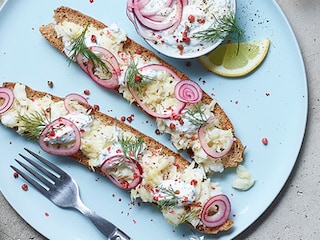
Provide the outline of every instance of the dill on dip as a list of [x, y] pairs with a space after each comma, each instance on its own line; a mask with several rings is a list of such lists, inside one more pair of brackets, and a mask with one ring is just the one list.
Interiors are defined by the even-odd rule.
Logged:
[[143, 149], [143, 139], [144, 138], [140, 137], [136, 139], [130, 138], [122, 137], [118, 139], [118, 140], [122, 148], [123, 152], [126, 157], [133, 157], [137, 160], [139, 155]]
[[212, 42], [216, 40], [220, 39], [224, 40], [225, 39], [232, 34], [235, 34], [238, 42], [238, 44], [243, 35], [244, 31], [239, 27], [238, 22], [234, 13], [232, 13], [228, 15], [225, 15], [219, 19], [214, 16], [216, 20], [216, 21], [210, 28], [194, 33], [194, 37], [204, 41], [210, 41]]
[[126, 72], [126, 76], [125, 77], [127, 85], [130, 89], [137, 91], [139, 93], [141, 93], [143, 87], [153, 80], [152, 78], [139, 72], [139, 71], [136, 64], [134, 62], [130, 62], [130, 63]]

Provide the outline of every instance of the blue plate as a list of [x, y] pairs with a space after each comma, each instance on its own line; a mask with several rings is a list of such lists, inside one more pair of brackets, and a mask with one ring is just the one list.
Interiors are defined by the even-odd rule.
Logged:
[[[196, 236], [206, 239], [230, 239], [238, 235], [251, 225], [268, 207], [276, 197], [284, 185], [294, 166], [301, 146], [305, 130], [307, 111], [307, 85], [304, 65], [294, 33], [276, 2], [272, 0], [260, 1], [237, 0], [237, 13], [241, 27], [245, 29], [245, 40], [250, 41], [267, 38], [271, 40], [270, 50], [263, 64], [249, 76], [237, 79], [227, 79], [213, 74], [206, 70], [196, 59], [187, 64], [188, 60], [176, 60], [163, 56], [163, 58], [198, 82], [208, 94], [215, 96], [233, 122], [237, 134], [247, 147], [244, 164], [251, 172], [256, 180], [254, 187], [245, 193], [231, 188], [231, 182], [235, 175], [234, 169], [227, 170], [222, 174], [213, 175], [213, 181], [218, 181], [233, 204], [231, 217], [235, 225], [230, 231], [214, 236], [203, 235], [186, 226], [174, 227], [168, 224], [156, 208], [147, 204], [140, 204], [138, 200], [133, 204], [127, 192], [118, 189], [105, 179], [67, 158], [59, 158], [42, 153], [73, 176], [79, 184], [82, 197], [87, 205], [101, 215], [109, 219], [135, 239], [143, 240], [152, 238], [162, 240], [184, 240]], [[117, 117], [134, 115], [132, 126], [157, 139], [171, 148], [167, 135], [157, 136], [155, 132], [155, 124], [144, 114], [129, 104], [115, 93], [100, 88], [94, 83], [74, 64], [69, 65], [65, 57], [47, 43], [38, 31], [39, 26], [53, 21], [52, 15], [55, 8], [64, 5], [77, 9], [108, 24], [115, 22], [125, 30], [131, 38], [148, 47], [144, 40], [137, 35], [125, 12], [125, 0], [112, 1], [98, 0], [91, 1], [65, 0], [38, 1], [33, 0], [16, 0], [7, 2], [0, 13], [0, 66], [0, 81], [20, 81], [35, 89], [49, 92], [62, 97], [71, 92], [82, 93], [85, 89], [90, 89], [89, 103], [99, 104], [101, 111]], [[14, 160], [25, 146], [37, 151], [41, 148], [36, 144], [30, 142], [0, 125], [0, 151], [2, 156], [0, 161], [1, 191], [13, 208], [34, 228], [49, 239], [104, 239], [89, 221], [78, 212], [58, 208], [31, 187], [26, 191], [21, 190], [23, 179], [15, 179], [9, 165], [14, 164]], [[260, 140], [265, 137], [269, 139], [269, 145], [263, 145]], [[49, 80], [54, 82], [54, 88], [49, 88], [47, 84]]]

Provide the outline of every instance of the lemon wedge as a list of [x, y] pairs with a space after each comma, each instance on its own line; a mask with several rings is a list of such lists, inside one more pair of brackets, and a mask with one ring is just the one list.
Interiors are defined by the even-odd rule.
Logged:
[[222, 76], [229, 77], [240, 77], [250, 73], [260, 65], [267, 55], [270, 44], [270, 39], [264, 39], [250, 42], [246, 42], [236, 43], [229, 43], [220, 45], [215, 49], [207, 54], [200, 57], [199, 56], [199, 60], [202, 65], [212, 72]]

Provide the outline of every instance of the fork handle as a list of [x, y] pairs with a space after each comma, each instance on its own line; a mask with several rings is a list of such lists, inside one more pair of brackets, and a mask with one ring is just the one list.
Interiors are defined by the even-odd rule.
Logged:
[[115, 225], [104, 218], [98, 215], [91, 210], [86, 206], [83, 204], [81, 200], [78, 200], [75, 205], [74, 207], [91, 220], [91, 222], [95, 225], [98, 230], [111, 240], [132, 240], [130, 237], [121, 230], [115, 226]]
[[130, 237], [121, 230], [118, 228], [113, 224], [107, 220], [92, 212], [88, 214], [85, 214], [92, 222], [96, 227], [101, 232], [111, 240], [132, 240]]

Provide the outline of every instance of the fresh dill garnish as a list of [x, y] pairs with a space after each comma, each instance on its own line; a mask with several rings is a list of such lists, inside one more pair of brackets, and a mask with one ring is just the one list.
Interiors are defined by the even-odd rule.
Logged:
[[[159, 191], [161, 194], [162, 195], [167, 197], [164, 199], [159, 200], [156, 202], [159, 209], [171, 209], [175, 207], [179, 202], [182, 198], [177, 195], [172, 187], [166, 188], [159, 187]], [[187, 221], [189, 221], [189, 222], [193, 219], [197, 217], [197, 209], [191, 209], [187, 211], [181, 217], [179, 224], [181, 224]]]
[[141, 137], [134, 139], [131, 137], [130, 138], [126, 137], [122, 137], [118, 139], [118, 140], [122, 148], [122, 150], [125, 156], [131, 158], [132, 158], [133, 155], [135, 159], [138, 159], [139, 155], [143, 148], [143, 138]]
[[73, 58], [79, 54], [82, 54], [85, 59], [92, 64], [94, 69], [96, 68], [100, 68], [106, 76], [107, 78], [111, 78], [112, 77], [112, 73], [107, 66], [99, 56], [89, 49], [85, 43], [85, 35], [87, 30], [89, 26], [89, 24], [87, 24], [85, 28], [78, 37], [74, 38], [73, 37], [72, 45], [70, 61], [73, 61], [72, 57]]
[[188, 211], [182, 216], [179, 222], [179, 224], [181, 224], [185, 222], [191, 222], [193, 218], [194, 219], [198, 217], [197, 216], [200, 214], [197, 214], [197, 210], [195, 208], [194, 210]]
[[159, 187], [159, 192], [163, 193], [161, 194], [167, 197], [164, 199], [159, 200], [156, 202], [158, 207], [161, 209], [167, 208], [171, 208], [177, 205], [180, 198], [175, 192], [173, 188], [171, 187], [167, 188]]
[[125, 79], [129, 88], [134, 90], [138, 92], [140, 94], [142, 90], [142, 87], [146, 85], [152, 80], [153, 80], [151, 77], [141, 74], [138, 69], [136, 64], [132, 61], [129, 65], [127, 69]]
[[43, 110], [40, 112], [36, 112], [25, 115], [20, 115], [19, 113], [18, 120], [20, 123], [21, 121], [24, 128], [25, 128], [24, 135], [29, 139], [34, 141], [38, 140], [39, 137], [41, 133], [44, 129], [51, 121], [51, 113], [52, 112]]
[[128, 157], [123, 155], [124, 156], [120, 156], [115, 159], [113, 159], [112, 164], [108, 165], [107, 168], [108, 170], [112, 170], [116, 172], [117, 171], [122, 167], [124, 166], [128, 167]]
[[199, 39], [203, 41], [210, 41], [212, 42], [218, 39], [222, 39], [224, 40], [229, 36], [235, 33], [238, 44], [239, 43], [244, 33], [243, 29], [240, 28], [235, 14], [232, 13], [228, 15], [224, 15], [221, 19], [220, 17], [219, 19], [214, 16], [216, 23], [211, 27], [205, 30], [194, 33], [194, 37]]
[[199, 126], [203, 124], [207, 121], [207, 118], [203, 109], [201, 103], [199, 103], [192, 105], [189, 109], [188, 108], [184, 114], [184, 117], [190, 121], [193, 125]]

